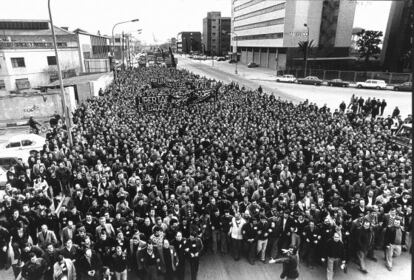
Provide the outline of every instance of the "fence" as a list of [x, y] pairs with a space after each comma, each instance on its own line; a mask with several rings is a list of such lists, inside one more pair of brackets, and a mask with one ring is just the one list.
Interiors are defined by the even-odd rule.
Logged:
[[[405, 82], [412, 81], [412, 73], [402, 73], [380, 72], [351, 71], [328, 70], [318, 69], [308, 69], [306, 75], [307, 76], [316, 76], [322, 80], [341, 79], [352, 83], [362, 82], [368, 79], [375, 79], [384, 80], [388, 84], [397, 84]], [[298, 78], [301, 78], [305, 76], [304, 69], [292, 69], [288, 70], [278, 71], [278, 75], [291, 74]]]
[[109, 59], [85, 59], [85, 72], [90, 73], [94, 73], [109, 72], [110, 70], [110, 66]]

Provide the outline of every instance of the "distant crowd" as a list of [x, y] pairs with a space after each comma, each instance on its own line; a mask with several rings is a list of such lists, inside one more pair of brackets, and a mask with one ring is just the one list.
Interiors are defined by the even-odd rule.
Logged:
[[[349, 105], [342, 103], [336, 111], [306, 101], [296, 105], [261, 92], [246, 89], [236, 84], [223, 85], [183, 70], [153, 67], [120, 72], [116, 81], [98, 97], [90, 99], [79, 107], [73, 115], [73, 146], [69, 146], [66, 127], [57, 115], [42, 151], [32, 153], [26, 165], [23, 161], [8, 170], [5, 194], [0, 205], [0, 269], [13, 268], [16, 278], [31, 280], [68, 279], [197, 279], [200, 258], [212, 258], [219, 253], [250, 264], [284, 262], [281, 278], [296, 279], [299, 275], [296, 264], [301, 261], [307, 267], [325, 267], [327, 280], [333, 279], [337, 267], [346, 272], [350, 262], [355, 261], [362, 273], [368, 273], [365, 261], [381, 261], [390, 272], [404, 250], [412, 254], [412, 148], [396, 145], [392, 140], [394, 117], [401, 118], [396, 110], [392, 116], [382, 117], [387, 102], [353, 96]], [[214, 97], [178, 105], [172, 103], [156, 111], [137, 110], [143, 97], [163, 94], [175, 97], [198, 96], [207, 91]], [[65, 196], [69, 202], [58, 207]], [[153, 78], [165, 81], [155, 85]]]

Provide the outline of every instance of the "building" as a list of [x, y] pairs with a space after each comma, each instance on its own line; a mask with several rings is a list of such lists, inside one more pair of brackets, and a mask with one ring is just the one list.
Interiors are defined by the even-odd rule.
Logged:
[[106, 72], [110, 71], [110, 64], [109, 60], [110, 52], [110, 37], [97, 34], [97, 35], [89, 33], [88, 32], [78, 28], [73, 31], [77, 36], [78, 40], [79, 54], [79, 59], [81, 68], [81, 72]]
[[188, 54], [194, 52], [202, 52], [201, 32], [197, 32], [193, 31], [194, 32], [182, 32], [178, 33], [176, 42], [177, 48], [177, 52], [180, 53]]
[[203, 19], [203, 40], [202, 38], [203, 49], [205, 53], [211, 55], [216, 56], [220, 56], [228, 54], [231, 50], [230, 42], [231, 32], [231, 17], [221, 17], [221, 12], [208, 12], [207, 17]]
[[358, 33], [363, 31], [365, 29], [358, 27], [354, 27], [352, 31], [351, 42], [350, 51], [350, 55], [358, 55], [358, 49], [357, 42], [359, 38]]
[[[7, 92], [19, 92], [49, 84], [52, 81], [57, 79], [57, 68], [50, 23], [46, 20], [0, 20], [0, 91]], [[68, 77], [77, 75], [80, 71], [80, 65], [77, 35], [64, 29], [54, 26], [61, 68], [63, 77]]]
[[135, 44], [133, 43], [133, 39], [131, 35], [132, 34], [125, 33], [121, 33], [123, 34], [115, 34], [114, 37], [114, 45], [112, 45], [112, 39], [110, 40], [111, 42], [111, 48], [114, 47], [114, 58], [116, 63], [121, 63], [126, 64], [125, 65], [130, 63], [134, 49]]
[[315, 56], [319, 62], [328, 57], [331, 62], [333, 58], [339, 61], [348, 57], [351, 40], [354, 15], [357, 1], [339, 0], [291, 0], [287, 1], [281, 0], [264, 1], [258, 0], [233, 0], [232, 5], [232, 43], [233, 52], [237, 51], [242, 63], [254, 62], [262, 66], [282, 70], [288, 67], [304, 67], [304, 55], [298, 47], [298, 43], [302, 41], [313, 40], [313, 46], [308, 57], [310, 63]]
[[381, 60], [384, 70], [387, 70], [391, 72], [401, 72], [403, 71], [412, 72], [412, 58], [413, 54], [410, 55], [410, 51], [414, 43], [413, 40], [413, 31], [410, 26], [410, 16], [412, 25], [414, 21], [414, 11], [413, 2], [410, 0], [403, 0], [401, 1], [392, 1], [388, 22], [383, 42], [383, 46], [381, 56]]

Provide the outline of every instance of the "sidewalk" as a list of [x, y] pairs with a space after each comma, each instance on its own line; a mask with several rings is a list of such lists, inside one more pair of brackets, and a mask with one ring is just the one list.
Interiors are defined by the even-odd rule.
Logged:
[[[275, 82], [276, 72], [277, 71], [264, 67], [248, 68], [247, 65], [239, 63], [237, 65], [238, 75], [246, 79], [252, 80], [271, 81]], [[220, 70], [221, 70], [230, 74], [235, 74], [235, 67], [236, 67], [234, 63], [231, 64], [227, 61], [214, 61], [214, 67], [218, 66]], [[206, 61], [201, 60], [200, 63], [212, 66], [212, 60], [204, 60]]]

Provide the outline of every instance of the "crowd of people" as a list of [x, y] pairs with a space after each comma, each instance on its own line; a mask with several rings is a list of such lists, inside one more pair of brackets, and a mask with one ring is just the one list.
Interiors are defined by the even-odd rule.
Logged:
[[[13, 268], [16, 277], [29, 280], [46, 279], [183, 279], [190, 274], [191, 279], [197, 279], [200, 257], [210, 258], [217, 254], [230, 255], [235, 261], [273, 263], [284, 262], [281, 278], [295, 279], [299, 276], [298, 261], [309, 267], [326, 267], [326, 278], [332, 279], [337, 268], [347, 271], [350, 262], [357, 262], [362, 273], [368, 273], [365, 260], [376, 261], [382, 250], [386, 269], [392, 270], [395, 259], [403, 250], [411, 253], [412, 215], [412, 149], [394, 144], [391, 140], [391, 127], [387, 118], [365, 118], [363, 102], [352, 103], [350, 112], [330, 110], [307, 101], [295, 104], [258, 91], [248, 90], [234, 83], [212, 87], [213, 81], [186, 71], [172, 68], [141, 68], [120, 72], [116, 81], [99, 96], [80, 105], [73, 115], [73, 146], [69, 145], [67, 128], [56, 116], [42, 151], [32, 153], [26, 165], [23, 160], [7, 172], [8, 180], [0, 210], [0, 269]], [[211, 88], [215, 97], [201, 102], [171, 103], [155, 111], [146, 111], [140, 98], [160, 94], [174, 96], [195, 96]], [[163, 85], [151, 86], [151, 79], [166, 79]], [[380, 108], [384, 109], [383, 103], [376, 102]]]

